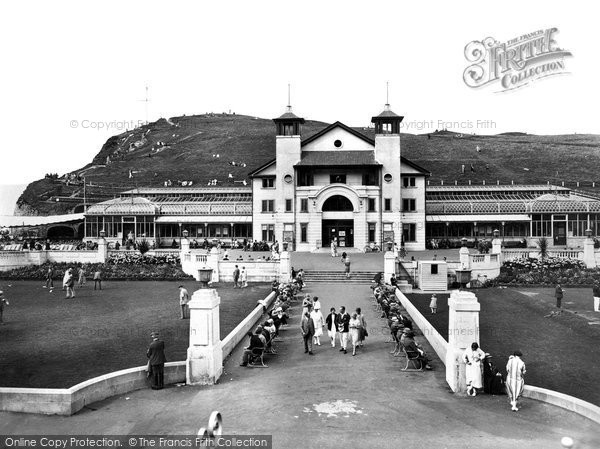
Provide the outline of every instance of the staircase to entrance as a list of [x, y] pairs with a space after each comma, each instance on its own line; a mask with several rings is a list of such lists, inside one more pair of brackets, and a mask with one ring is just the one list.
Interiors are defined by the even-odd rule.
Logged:
[[350, 278], [346, 278], [345, 273], [340, 271], [312, 270], [304, 270], [305, 274], [304, 278], [307, 283], [316, 282], [343, 283], [366, 284], [370, 284], [377, 272], [378, 271], [358, 271], [350, 273]]

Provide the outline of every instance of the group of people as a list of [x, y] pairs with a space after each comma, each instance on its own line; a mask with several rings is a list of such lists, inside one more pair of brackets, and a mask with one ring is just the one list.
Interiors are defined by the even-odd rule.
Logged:
[[463, 355], [463, 361], [466, 365], [466, 376], [467, 394], [470, 396], [475, 396], [482, 390], [486, 393], [494, 395], [504, 394], [508, 394], [512, 411], [518, 411], [517, 402], [523, 392], [524, 386], [524, 376], [526, 372], [525, 364], [521, 358], [522, 354], [519, 350], [510, 355], [506, 367], [506, 380], [492, 361], [492, 356], [488, 353], [484, 353], [477, 342], [473, 342], [470, 348], [466, 349]]
[[241, 270], [241, 272], [239, 268], [236, 264], [233, 273], [233, 287], [236, 288], [244, 288], [248, 287], [248, 275], [245, 267], [243, 266]]
[[[86, 285], [86, 274], [83, 266], [79, 266], [76, 273], [73, 267], [71, 267], [65, 270], [62, 282], [62, 288], [66, 293], [66, 299], [73, 299], [75, 296], [75, 284], [80, 288]], [[55, 272], [53, 266], [49, 265], [46, 271], [45, 278], [45, 284], [41, 287], [48, 289], [51, 294], [54, 288], [54, 282]], [[102, 291], [102, 271], [98, 268], [94, 273], [93, 277], [94, 281], [94, 290], [98, 289]]]
[[321, 311], [321, 304], [318, 297], [311, 297], [310, 294], [306, 294], [303, 300], [303, 304], [302, 317], [300, 325], [303, 338], [305, 352], [312, 356], [314, 346], [320, 346], [324, 328], [326, 329], [330, 340], [331, 347], [335, 349], [336, 337], [339, 338], [340, 348], [340, 352], [347, 353], [349, 339], [352, 345], [352, 355], [355, 356], [358, 348], [364, 346], [365, 339], [368, 335], [367, 324], [366, 320], [359, 307], [351, 315], [346, 311], [345, 306], [341, 306], [339, 314], [333, 306], [325, 319]]

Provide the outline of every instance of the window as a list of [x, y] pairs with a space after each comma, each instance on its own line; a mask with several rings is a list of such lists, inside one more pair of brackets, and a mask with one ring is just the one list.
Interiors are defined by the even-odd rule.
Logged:
[[307, 198], [304, 198], [300, 199], [300, 212], [304, 212], [304, 213], [308, 212], [308, 200]]
[[312, 173], [306, 172], [300, 172], [298, 176], [298, 185], [301, 186], [313, 186], [314, 184], [314, 178]]
[[431, 267], [431, 274], [433, 275], [437, 275], [438, 273], [438, 264], [432, 264]]
[[334, 141], [334, 144], [335, 148], [341, 148], [343, 144], [341, 140], [338, 139]]
[[384, 180], [386, 183], [390, 183], [391, 182], [393, 178], [391, 174], [388, 173], [384, 175]]
[[274, 186], [274, 178], [263, 178], [262, 181], [262, 187], [265, 188], [273, 188]]
[[376, 224], [374, 223], [368, 223], [368, 241], [371, 242], [375, 242], [376, 226]]
[[416, 200], [414, 199], [403, 199], [402, 201], [403, 207], [403, 211], [405, 212], [409, 212], [416, 211]]
[[330, 183], [340, 183], [345, 184], [346, 182], [346, 175], [344, 174], [331, 174], [330, 177]]
[[292, 182], [293, 178], [290, 174], [286, 174], [284, 177], [284, 182], [288, 183], [288, 184]]
[[547, 237], [551, 236], [551, 214], [532, 214], [532, 237]]
[[391, 211], [391, 198], [385, 198], [384, 201], [384, 211], [388, 211], [387, 212]]
[[262, 227], [262, 240], [268, 242], [270, 242], [274, 241], [274, 225], [272, 224], [263, 224]]
[[262, 200], [262, 212], [274, 212], [274, 200]]
[[300, 226], [300, 237], [301, 243], [307, 243], [307, 230], [308, 224], [306, 223], [301, 223]]
[[406, 187], [415, 187], [416, 185], [416, 178], [414, 177], [404, 177], [403, 180], [403, 186]]
[[362, 178], [362, 185], [369, 186], [374, 186], [378, 185], [378, 173], [374, 171], [370, 171], [370, 172], [363, 173]]
[[288, 212], [292, 212], [292, 199], [286, 199], [285, 202], [285, 211]]
[[376, 199], [374, 198], [368, 198], [368, 212], [375, 212], [376, 210]]
[[416, 240], [416, 224], [412, 223], [404, 223], [403, 226], [403, 238], [404, 242], [415, 242]]

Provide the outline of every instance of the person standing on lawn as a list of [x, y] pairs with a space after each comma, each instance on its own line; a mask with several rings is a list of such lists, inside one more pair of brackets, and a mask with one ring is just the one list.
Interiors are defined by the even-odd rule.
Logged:
[[72, 268], [67, 269], [67, 275], [65, 284], [66, 290], [66, 297], [67, 299], [72, 298], [70, 299], [74, 298], [74, 284], [75, 282]]
[[596, 312], [600, 312], [600, 282], [596, 280], [593, 286], [593, 291], [594, 311]]
[[151, 382], [151, 389], [162, 389], [164, 386], [164, 365], [166, 361], [165, 352], [165, 345], [163, 341], [159, 339], [159, 333], [155, 331], [150, 334], [153, 340], [147, 350], [148, 366], [148, 372]]
[[101, 289], [102, 291], [102, 273], [100, 268], [99, 268], [95, 271], [94, 276], [94, 289], [95, 291], [98, 285], [100, 291]]
[[188, 291], [184, 287], [183, 285], [179, 285], [179, 298], [181, 313], [181, 318], [179, 319], [184, 319], [189, 317], [189, 313], [186, 312], [190, 299]]
[[4, 307], [8, 305], [10, 305], [9, 304], [8, 300], [4, 297], [3, 291], [0, 291], [0, 325], [4, 325], [3, 317]]
[[86, 280], [85, 269], [84, 271], [83, 267], [79, 267], [78, 272], [78, 285], [81, 289], [82, 286], [86, 284]]
[[50, 265], [46, 273], [46, 282], [44, 288], [48, 288], [53, 289], [54, 287], [53, 283], [54, 271], [52, 265]]
[[510, 402], [512, 411], [518, 411], [517, 405], [517, 401], [524, 389], [524, 375], [526, 372], [525, 363], [521, 360], [522, 354], [520, 351], [515, 351], [513, 355], [510, 356], [506, 367], [507, 372], [506, 383], [506, 389]]
[[555, 288], [556, 307], [560, 309], [561, 307], [563, 296], [564, 290], [561, 288], [560, 284], [557, 284]]
[[235, 264], [235, 268], [233, 272], [233, 278], [234, 288], [238, 288], [239, 286], [239, 281], [240, 271], [237, 264], [236, 266]]
[[248, 275], [247, 271], [245, 267], [242, 267], [242, 270], [240, 274], [240, 280], [241, 288], [245, 288], [248, 287], [247, 275]]

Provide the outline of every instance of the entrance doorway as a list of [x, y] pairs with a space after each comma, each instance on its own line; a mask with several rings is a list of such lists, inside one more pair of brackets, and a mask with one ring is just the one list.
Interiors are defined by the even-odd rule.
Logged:
[[322, 237], [323, 247], [328, 247], [333, 239], [336, 239], [337, 246], [341, 248], [346, 247], [354, 247], [353, 224], [353, 220], [322, 220]]
[[555, 246], [564, 246], [567, 244], [566, 233], [566, 221], [559, 222], [561, 221], [553, 221], [553, 237]]

